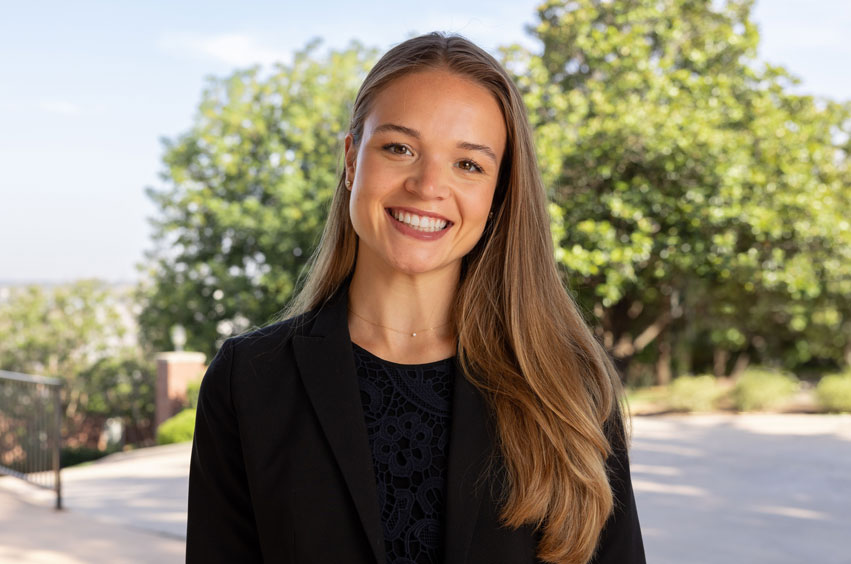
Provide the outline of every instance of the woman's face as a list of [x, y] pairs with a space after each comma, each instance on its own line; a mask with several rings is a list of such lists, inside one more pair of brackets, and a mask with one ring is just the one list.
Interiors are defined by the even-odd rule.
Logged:
[[375, 97], [372, 108], [365, 121], [361, 141], [356, 147], [350, 134], [345, 141], [347, 179], [351, 181], [350, 218], [359, 238], [358, 259], [378, 267], [388, 266], [399, 273], [414, 274], [439, 271], [451, 272], [460, 270], [461, 259], [473, 248], [482, 235], [491, 206], [506, 142], [506, 130], [502, 113], [493, 95], [483, 87], [457, 74], [444, 70], [428, 70], [406, 75], [391, 82]]

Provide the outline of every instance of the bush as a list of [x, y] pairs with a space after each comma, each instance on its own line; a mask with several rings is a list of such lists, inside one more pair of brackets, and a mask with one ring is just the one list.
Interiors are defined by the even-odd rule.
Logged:
[[187, 385], [186, 395], [187, 401], [187, 407], [191, 409], [196, 409], [201, 385], [201, 379], [190, 381]]
[[196, 409], [185, 409], [164, 422], [157, 428], [157, 443], [161, 445], [190, 441], [193, 439], [196, 413]]
[[[138, 351], [124, 350], [114, 355], [99, 360], [78, 374], [70, 381], [69, 390], [85, 399], [81, 400], [79, 410], [90, 423], [98, 422], [108, 418], [120, 418], [124, 428], [124, 438], [127, 443], [145, 443], [153, 440], [153, 431], [155, 408], [156, 365], [145, 358], [138, 357]], [[102, 425], [97, 425], [93, 438], [97, 438]]]
[[663, 386], [646, 386], [648, 387], [631, 388], [627, 388], [622, 401], [624, 405], [624, 409], [630, 413], [639, 414], [655, 413], [669, 409], [667, 402], [667, 387]]
[[777, 408], [790, 399], [798, 389], [798, 381], [795, 376], [784, 372], [764, 368], [755, 367], [746, 370], [739, 378], [732, 391], [733, 406], [740, 411], [768, 410]]
[[84, 463], [93, 461], [118, 451], [119, 449], [115, 448], [104, 450], [82, 446], [77, 447], [63, 447], [60, 452], [60, 466], [63, 468], [73, 466]]
[[667, 404], [671, 409], [679, 411], [711, 411], [715, 409], [718, 400], [723, 392], [715, 377], [708, 375], [682, 376], [673, 380], [669, 387]]
[[816, 388], [816, 396], [818, 403], [823, 410], [831, 412], [851, 412], [851, 369], [843, 373], [833, 374], [825, 376], [820, 380]]

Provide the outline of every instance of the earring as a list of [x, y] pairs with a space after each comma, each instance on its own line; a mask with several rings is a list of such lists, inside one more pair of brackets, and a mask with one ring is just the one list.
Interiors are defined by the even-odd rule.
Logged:
[[492, 219], [493, 217], [493, 211], [490, 211], [488, 215], [488, 219]]
[[345, 183], [346, 188], [351, 188], [352, 182], [351, 180], [347, 179], [346, 178]]

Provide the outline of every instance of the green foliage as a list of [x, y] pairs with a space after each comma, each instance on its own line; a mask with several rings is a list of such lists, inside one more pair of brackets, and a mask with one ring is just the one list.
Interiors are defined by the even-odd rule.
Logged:
[[798, 389], [799, 385], [795, 376], [784, 372], [758, 367], [754, 367], [746, 370], [739, 378], [734, 385], [731, 396], [735, 408], [740, 411], [753, 411], [774, 409], [780, 407], [790, 399]]
[[127, 442], [135, 443], [152, 437], [152, 431], [155, 405], [156, 367], [152, 361], [140, 357], [138, 351], [128, 349], [99, 360], [77, 375], [76, 385], [84, 399], [81, 403], [81, 410], [87, 414], [121, 418], [124, 425]]
[[115, 347], [109, 342], [123, 336], [125, 330], [117, 307], [119, 298], [105, 283], [95, 280], [81, 280], [72, 284], [48, 288], [34, 285], [11, 289], [8, 299], [0, 303], [0, 369], [61, 378], [71, 380], [90, 363], [91, 358], [108, 354]]
[[533, 31], [543, 44], [540, 57], [515, 46], [503, 52], [522, 91], [534, 126], [545, 183], [550, 190], [556, 255], [585, 310], [596, 314], [604, 337], [618, 357], [628, 359], [670, 332], [682, 357], [697, 359], [707, 343], [723, 351], [741, 351], [794, 366], [818, 356], [840, 363], [851, 333], [851, 204], [848, 133], [851, 129], [850, 106], [790, 93], [795, 80], [781, 68], [756, 63], [759, 35], [750, 15], [750, 0], [730, 0], [726, 2], [551, 0], [541, 4]]
[[819, 382], [816, 388], [816, 397], [819, 405], [823, 410], [831, 412], [851, 412], [851, 370], [841, 373], [833, 374], [824, 376]]
[[96, 441], [100, 430], [98, 424], [106, 417], [122, 417], [139, 439], [144, 438], [144, 426], [149, 425], [153, 407], [153, 368], [138, 357], [139, 350], [128, 351], [124, 340], [128, 324], [126, 319], [132, 306], [129, 293], [96, 280], [81, 280], [71, 284], [52, 287], [30, 286], [9, 289], [8, 299], [0, 303], [0, 369], [59, 378], [65, 381], [63, 404], [65, 408], [66, 437], [83, 443]]
[[723, 390], [714, 376], [708, 375], [698, 376], [681, 376], [673, 380], [669, 388], [667, 402], [670, 408], [677, 411], [713, 411], [717, 406], [717, 402], [723, 394]]
[[167, 189], [146, 191], [159, 211], [153, 222], [155, 247], [149, 254], [145, 271], [148, 281], [139, 289], [144, 307], [139, 319], [146, 340], [159, 350], [170, 350], [169, 329], [177, 323], [187, 328], [187, 350], [197, 350], [212, 356], [219, 341], [252, 326], [265, 324], [285, 305], [317, 241], [341, 168], [342, 142], [356, 90], [376, 54], [355, 43], [345, 50], [319, 55], [317, 41], [296, 54], [292, 64], [278, 64], [269, 77], [256, 68], [238, 71], [228, 78], [211, 80], [203, 94], [193, 128], [175, 139], [165, 140], [163, 180], [170, 184]]
[[668, 386], [646, 386], [644, 387], [627, 388], [625, 396], [623, 399], [628, 412], [635, 414], [643, 414], [654, 413], [665, 411], [669, 408], [667, 404], [668, 392]]
[[156, 435], [157, 443], [161, 445], [192, 441], [194, 433], [196, 413], [196, 409], [184, 409], [158, 426]]
[[82, 446], [76, 447], [62, 447], [60, 455], [60, 468], [69, 467], [84, 463], [93, 461], [118, 451], [117, 449], [109, 450], [105, 451], [94, 448]]
[[198, 408], [197, 407], [198, 400], [202, 379], [190, 381], [187, 385], [186, 395], [187, 399], [187, 406], [192, 409]]

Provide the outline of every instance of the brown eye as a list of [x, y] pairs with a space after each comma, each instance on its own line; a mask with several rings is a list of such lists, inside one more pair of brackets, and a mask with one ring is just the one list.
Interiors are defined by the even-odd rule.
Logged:
[[468, 172], [475, 172], [480, 173], [484, 171], [478, 164], [471, 160], [464, 160], [459, 163], [459, 168]]
[[384, 149], [389, 151], [394, 154], [399, 155], [405, 155], [412, 154], [409, 148], [403, 144], [395, 143], [391, 143], [384, 146]]

